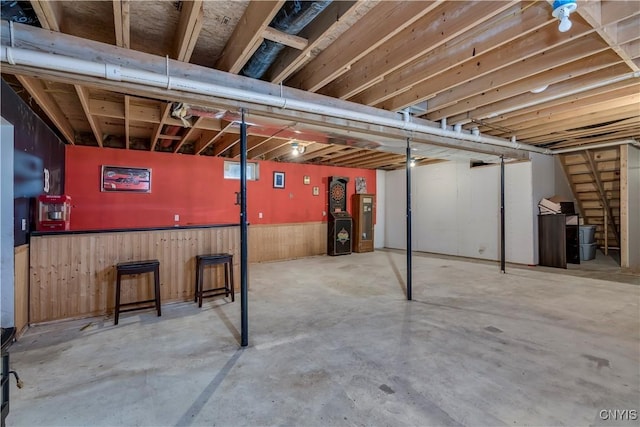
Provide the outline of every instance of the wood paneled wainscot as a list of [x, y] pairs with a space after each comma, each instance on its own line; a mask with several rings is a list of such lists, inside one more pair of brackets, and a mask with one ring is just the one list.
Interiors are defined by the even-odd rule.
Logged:
[[19, 246], [14, 248], [14, 323], [18, 337], [24, 330], [28, 323], [29, 305], [28, 301], [29, 293], [28, 287], [29, 271], [29, 244]]
[[[78, 318], [109, 314], [113, 312], [115, 301], [115, 265], [119, 262], [152, 259], [160, 260], [160, 282], [162, 303], [188, 300], [194, 297], [195, 256], [200, 254], [217, 253], [232, 253], [234, 257], [234, 274], [236, 278], [236, 292], [239, 292], [239, 226], [219, 226], [191, 227], [158, 230], [59, 234], [33, 236], [31, 240], [30, 261], [30, 323], [39, 323], [62, 319]], [[152, 275], [144, 274], [123, 278], [122, 302], [152, 298]], [[214, 273], [207, 273], [204, 280], [211, 280], [209, 275]], [[222, 275], [222, 269], [216, 269], [218, 275]]]
[[248, 254], [249, 262], [260, 262], [291, 259], [326, 254], [327, 248], [327, 222], [310, 222], [308, 223], [301, 223], [253, 225], [249, 226], [248, 241]]

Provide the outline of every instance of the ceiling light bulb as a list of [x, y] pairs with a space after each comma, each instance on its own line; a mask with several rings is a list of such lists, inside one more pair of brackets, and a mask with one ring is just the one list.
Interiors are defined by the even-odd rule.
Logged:
[[553, 4], [553, 10], [552, 15], [556, 18], [560, 20], [559, 29], [560, 32], [567, 32], [573, 26], [569, 18], [569, 17], [572, 12], [576, 11], [577, 7], [577, 3], [573, 0], [556, 0]]
[[415, 160], [416, 159], [411, 159], [409, 163], [409, 167], [414, 167], [416, 163]]
[[570, 30], [572, 26], [572, 22], [570, 20], [568, 15], [567, 15], [562, 16], [562, 17], [558, 28], [560, 32], [566, 32]]
[[530, 92], [535, 94], [540, 93], [544, 91], [548, 88], [548, 85], [546, 85], [530, 90]]
[[296, 156], [305, 152], [305, 146], [300, 144], [296, 142], [291, 142], [292, 151], [292, 155]]

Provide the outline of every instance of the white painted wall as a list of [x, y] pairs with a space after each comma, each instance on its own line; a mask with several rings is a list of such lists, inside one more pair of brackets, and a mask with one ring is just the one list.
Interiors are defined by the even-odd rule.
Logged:
[[375, 210], [376, 216], [374, 228], [374, 248], [385, 248], [385, 222], [386, 212], [385, 208], [386, 186], [386, 171], [376, 170], [376, 208]]
[[[539, 259], [538, 252], [539, 246], [538, 237], [538, 223], [537, 218], [539, 211], [537, 205], [542, 198], [547, 198], [556, 195], [560, 195], [556, 191], [556, 159], [552, 156], [534, 153], [530, 153], [531, 163], [532, 163], [533, 211], [534, 222], [533, 223], [534, 237], [533, 241], [534, 249], [534, 264], [537, 264]], [[565, 193], [561, 195], [569, 200], [573, 200], [573, 196], [567, 197]], [[563, 173], [561, 168], [559, 173]]]
[[385, 247], [406, 249], [406, 191], [405, 170], [386, 171], [385, 184], [385, 202], [384, 206], [378, 202], [379, 211], [384, 207], [385, 215], [385, 232], [384, 237]]
[[[412, 173], [412, 202], [413, 249], [421, 251], [495, 260], [499, 259], [500, 237], [499, 221], [500, 173], [499, 165], [471, 168], [468, 161], [446, 162], [415, 168]], [[534, 216], [531, 162], [520, 162], [505, 165], [506, 261], [527, 264], [534, 264]], [[405, 170], [386, 172], [386, 224], [385, 245], [391, 248], [406, 248], [406, 219]]]
[[623, 267], [632, 269], [634, 271], [640, 271], [640, 149], [627, 145], [628, 154], [627, 159], [627, 175], [628, 179], [627, 184], [628, 212], [627, 218], [628, 220], [628, 234], [627, 243], [628, 265], [623, 265]]
[[13, 190], [14, 180], [13, 165], [14, 137], [13, 125], [0, 116], [0, 308], [1, 312], [0, 323], [4, 328], [14, 326], [14, 237], [13, 232], [14, 203]]
[[564, 171], [561, 164], [560, 157], [558, 156], [554, 156], [554, 160], [555, 168], [554, 172], [555, 184], [553, 195], [561, 196], [569, 200], [573, 201], [576, 212], [580, 213], [578, 201], [574, 194]]

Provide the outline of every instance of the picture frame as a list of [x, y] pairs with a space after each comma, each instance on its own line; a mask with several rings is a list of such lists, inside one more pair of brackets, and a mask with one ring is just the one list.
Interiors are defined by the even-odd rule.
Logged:
[[284, 172], [274, 171], [273, 176], [273, 188], [284, 189], [285, 187], [285, 174]]
[[118, 166], [102, 165], [101, 170], [101, 179], [100, 183], [102, 192], [126, 192], [151, 193], [151, 168]]
[[318, 186], [314, 186], [312, 192], [313, 196], [319, 196], [319, 188]]
[[310, 183], [310, 176], [304, 176], [303, 179], [303, 184], [305, 185], [309, 185]]

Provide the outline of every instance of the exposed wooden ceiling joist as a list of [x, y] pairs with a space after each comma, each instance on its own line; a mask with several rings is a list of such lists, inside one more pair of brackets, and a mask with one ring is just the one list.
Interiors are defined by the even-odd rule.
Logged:
[[285, 2], [284, 0], [279, 0], [275, 1], [254, 1], [250, 3], [230, 39], [228, 40], [220, 58], [216, 64], [216, 68], [236, 74], [240, 71], [259, 46], [263, 39], [263, 33], [266, 28]]
[[120, 47], [130, 48], [130, 0], [113, 0], [113, 5], [114, 21], [116, 45]]
[[35, 78], [17, 75], [18, 80], [31, 96], [46, 113], [65, 138], [68, 143], [75, 144], [75, 134], [72, 126], [65, 114], [47, 91], [43, 82]]
[[183, 1], [178, 28], [175, 40], [173, 58], [180, 61], [189, 62], [200, 33], [202, 29], [204, 16], [203, 0], [190, 0], [188, 1]]
[[[217, 63], [219, 69], [238, 73], [265, 37], [286, 45], [263, 79], [353, 101], [348, 108], [358, 112], [364, 104], [394, 111], [411, 105], [412, 113], [436, 122], [446, 117], [448, 125], [462, 125], [465, 131], [477, 127], [483, 135], [502, 137], [516, 136], [519, 141], [553, 147], [571, 146], [640, 137], [639, 111], [633, 111], [637, 81], [633, 74], [640, 63], [640, 3], [636, 1], [578, 1], [578, 12], [571, 14], [572, 30], [561, 34], [547, 1], [334, 1], [295, 37], [268, 27], [284, 1], [207, 2], [200, 0], [177, 2], [133, 2], [126, 0], [57, 2], [31, 1], [43, 28], [83, 38], [80, 43], [47, 33], [26, 37], [19, 24], [11, 36], [3, 23], [2, 44], [11, 39], [14, 45], [71, 56], [163, 74], [203, 81], [263, 94], [289, 96], [291, 90], [238, 76], [223, 78], [209, 67]], [[169, 115], [170, 103], [181, 102], [231, 115], [243, 106], [262, 122], [249, 130], [250, 151], [259, 157], [277, 156], [278, 160], [350, 166], [370, 155], [367, 149], [377, 146], [392, 153], [401, 153], [394, 144], [408, 136], [402, 130], [352, 121], [305, 112], [274, 108], [250, 102], [251, 95], [236, 101], [169, 89], [144, 87], [134, 84], [2, 63], [4, 73], [23, 74], [14, 85], [22, 84], [45, 110], [45, 114], [69, 143], [93, 144], [99, 133], [108, 135], [104, 147], [134, 148], [149, 147], [154, 151], [162, 135], [160, 151], [177, 150], [184, 153], [239, 155], [238, 143], [214, 144], [225, 135], [237, 139], [238, 127], [225, 128], [220, 118], [193, 116], [190, 128], [182, 121]], [[427, 144], [423, 154], [450, 158], [452, 147], [491, 154], [517, 154], [511, 150], [423, 134], [414, 136], [415, 144]], [[306, 154], [293, 158], [288, 145], [293, 131], [303, 129], [324, 135], [318, 139], [308, 136]], [[381, 163], [367, 166], [394, 169], [405, 165], [381, 154]], [[91, 40], [134, 49], [110, 49]], [[327, 142], [346, 145], [326, 152]], [[82, 89], [84, 105], [76, 95], [75, 85]], [[322, 104], [332, 105], [339, 101], [324, 97]], [[313, 94], [296, 93], [297, 99], [308, 99]], [[531, 94], [530, 90], [548, 86], [545, 92]], [[167, 61], [165, 54], [184, 62]]]

